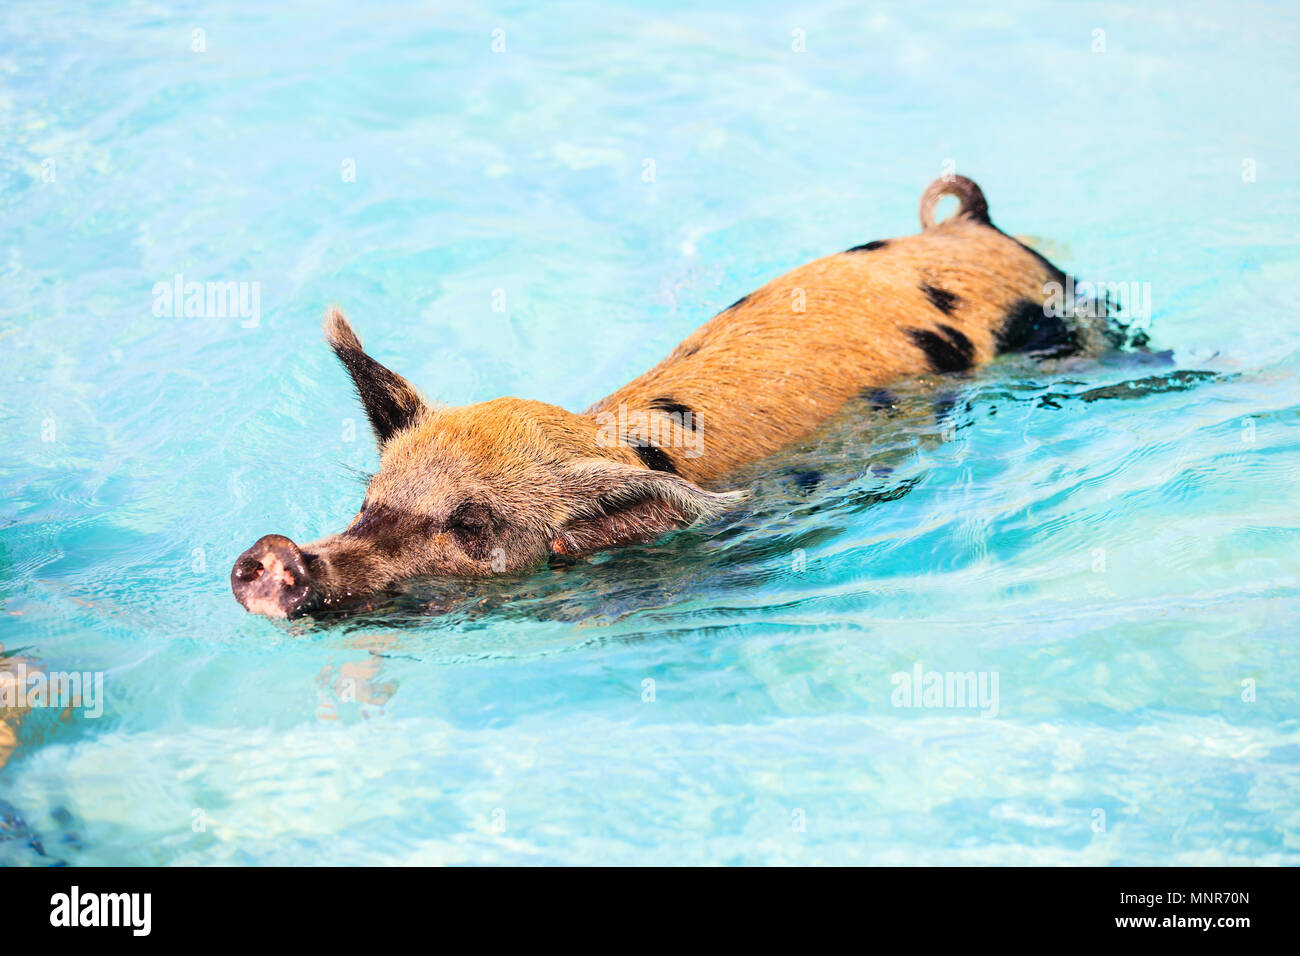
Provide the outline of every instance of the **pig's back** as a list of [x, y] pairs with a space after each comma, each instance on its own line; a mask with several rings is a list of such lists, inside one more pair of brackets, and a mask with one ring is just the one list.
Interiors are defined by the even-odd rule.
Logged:
[[[1046, 284], [1065, 280], [1052, 264], [990, 225], [958, 217], [912, 236], [874, 242], [806, 264], [764, 285], [693, 332], [663, 362], [593, 406], [590, 413], [628, 411], [632, 432], [646, 416], [659, 416], [651, 436], [667, 457], [666, 466], [693, 480], [707, 481], [802, 438], [851, 399], [903, 377], [961, 371], [981, 364], [1008, 350], [1060, 355], [1082, 348], [1082, 333], [1061, 319], [1045, 315]], [[674, 422], [687, 410], [694, 432], [685, 436]]]

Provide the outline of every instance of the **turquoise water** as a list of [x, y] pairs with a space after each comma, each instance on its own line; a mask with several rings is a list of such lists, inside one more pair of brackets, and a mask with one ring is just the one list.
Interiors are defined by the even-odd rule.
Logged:
[[[6, 3], [0, 15], [0, 632], [8, 663], [103, 675], [103, 715], [34, 708], [0, 777], [0, 863], [1300, 863], [1300, 363], [1296, 10], [1254, 4], [1005, 6], [745, 5], [743, 12], [701, 12], [695, 4], [441, 7], [311, 2], [245, 12], [232, 6]], [[916, 198], [948, 161], [983, 185], [995, 220], [1082, 277], [1149, 286], [1151, 341], [1169, 361], [1126, 356], [1052, 366], [1005, 362], [935, 390], [902, 385], [894, 414], [856, 411], [738, 482], [756, 489], [746, 507], [708, 526], [571, 567], [436, 593], [343, 624], [279, 626], [244, 614], [227, 589], [233, 557], [266, 531], [305, 540], [343, 527], [376, 460], [361, 414], [317, 327], [329, 302], [344, 306], [373, 352], [439, 399], [463, 404], [509, 393], [581, 409], [651, 365], [715, 310], [806, 259], [916, 228]], [[257, 315], [157, 315], [155, 284], [188, 281], [259, 284]], [[900, 678], [916, 669], [996, 679], [996, 707], [899, 707]]]

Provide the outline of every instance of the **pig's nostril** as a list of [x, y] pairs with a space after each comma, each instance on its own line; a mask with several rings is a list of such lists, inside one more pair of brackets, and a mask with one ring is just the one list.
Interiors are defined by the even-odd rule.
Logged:
[[234, 570], [234, 575], [237, 580], [244, 582], [251, 582], [256, 580], [264, 573], [264, 567], [260, 562], [250, 559], [245, 559], [236, 563]]

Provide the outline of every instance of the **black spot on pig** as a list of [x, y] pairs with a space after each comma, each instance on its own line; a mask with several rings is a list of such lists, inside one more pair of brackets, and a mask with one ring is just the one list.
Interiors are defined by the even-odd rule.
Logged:
[[910, 329], [906, 332], [916, 345], [925, 353], [931, 369], [936, 372], [948, 372], [961, 371], [972, 367], [974, 354], [974, 346], [962, 332], [940, 322], [936, 327], [940, 332], [918, 329]]
[[947, 315], [952, 314], [960, 300], [955, 294], [926, 283], [921, 285], [921, 289], [933, 305]]
[[636, 436], [627, 436], [625, 440], [626, 444], [631, 447], [643, 463], [652, 470], [674, 474], [678, 473], [677, 467], [669, 455], [660, 448], [647, 440]]
[[683, 427], [695, 431], [698, 426], [691, 408], [686, 405], [669, 398], [660, 397], [649, 401], [649, 407], [653, 409], [663, 411], [676, 416]]
[[1021, 352], [1038, 354], [1044, 357], [1057, 357], [1077, 352], [1081, 346], [1078, 334], [1062, 317], [1048, 314], [1043, 304], [1023, 298], [1012, 306], [996, 333], [997, 349], [999, 353]]

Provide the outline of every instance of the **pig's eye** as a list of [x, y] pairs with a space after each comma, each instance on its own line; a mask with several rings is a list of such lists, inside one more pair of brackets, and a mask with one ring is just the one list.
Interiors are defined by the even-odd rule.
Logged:
[[476, 504], [468, 504], [459, 508], [446, 523], [448, 531], [467, 530], [486, 530], [490, 522], [490, 514], [484, 506]]
[[470, 557], [479, 560], [487, 555], [489, 548], [489, 537], [493, 524], [491, 512], [487, 507], [476, 503], [470, 503], [459, 508], [447, 522], [447, 531], [454, 535], [461, 546]]

